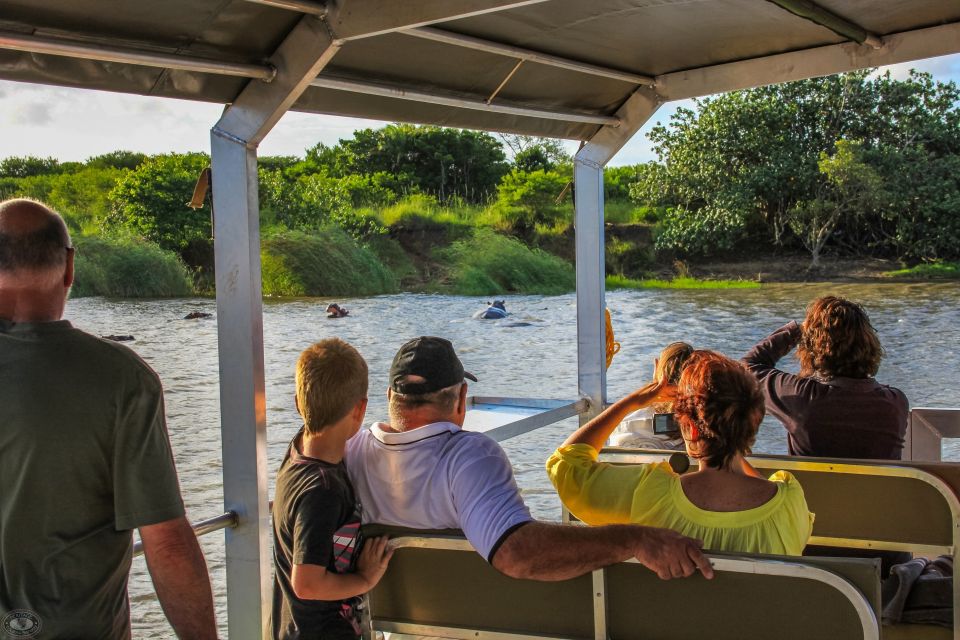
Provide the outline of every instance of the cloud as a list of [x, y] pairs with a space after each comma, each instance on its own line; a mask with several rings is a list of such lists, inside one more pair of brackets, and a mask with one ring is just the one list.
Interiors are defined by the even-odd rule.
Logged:
[[889, 71], [894, 79], [902, 80], [907, 78], [911, 69], [932, 74], [935, 80], [945, 81], [960, 81], [960, 55], [951, 55], [880, 67], [877, 72], [882, 74]]
[[44, 126], [53, 123], [54, 119], [52, 112], [53, 108], [51, 104], [44, 102], [37, 102], [35, 101], [15, 106], [12, 116], [12, 123], [35, 127]]

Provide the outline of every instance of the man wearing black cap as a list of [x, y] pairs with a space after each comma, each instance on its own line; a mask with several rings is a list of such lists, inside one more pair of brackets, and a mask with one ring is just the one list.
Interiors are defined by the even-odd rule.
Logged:
[[633, 525], [581, 527], [535, 521], [521, 499], [509, 459], [497, 443], [481, 433], [462, 431], [467, 405], [467, 379], [478, 380], [464, 369], [449, 340], [435, 337], [420, 337], [403, 344], [392, 362], [388, 394], [390, 423], [376, 423], [354, 436], [347, 444], [346, 465], [364, 510], [363, 521], [416, 528], [462, 530], [475, 549], [498, 570], [511, 577], [544, 580], [564, 580], [634, 557], [664, 578], [687, 576], [699, 568], [709, 578], [713, 572], [697, 542], [671, 531]]

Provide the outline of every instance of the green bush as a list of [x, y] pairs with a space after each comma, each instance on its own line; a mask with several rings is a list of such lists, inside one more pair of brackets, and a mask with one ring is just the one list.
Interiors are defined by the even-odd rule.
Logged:
[[644, 176], [648, 169], [648, 165], [644, 164], [629, 166], [606, 167], [604, 171], [604, 196], [607, 201], [620, 200], [628, 200], [630, 197], [630, 187], [635, 184]]
[[572, 207], [567, 203], [557, 204], [557, 200], [568, 184], [569, 176], [556, 171], [544, 171], [543, 169], [529, 172], [515, 170], [504, 176], [498, 187], [498, 197], [491, 209], [506, 221], [513, 230], [532, 230], [538, 225], [555, 226], [558, 222], [572, 220]]
[[196, 181], [202, 170], [209, 166], [210, 158], [203, 153], [156, 155], [146, 160], [135, 169], [122, 174], [108, 196], [112, 208], [105, 220], [105, 225], [112, 230], [120, 229], [159, 244], [162, 248], [177, 251], [182, 256], [193, 243], [211, 238], [211, 219], [209, 209], [193, 210], [186, 206], [192, 197]]
[[687, 255], [709, 256], [732, 249], [747, 238], [748, 232], [747, 215], [738, 203], [720, 202], [716, 204], [706, 205], [695, 211], [682, 207], [668, 210], [661, 223], [660, 231], [656, 239], [656, 248], [663, 250], [675, 250]]
[[192, 291], [191, 278], [185, 266], [173, 251], [166, 250], [149, 241], [125, 238], [80, 237], [75, 239], [76, 250], [75, 283], [71, 292], [74, 297], [98, 296], [117, 297], [170, 297], [191, 295]]
[[502, 236], [488, 229], [478, 229], [472, 238], [456, 242], [448, 249], [440, 253], [450, 264], [452, 289], [460, 295], [492, 295], [510, 292], [532, 294], [559, 294], [574, 290], [575, 278], [573, 267], [562, 259], [537, 249], [531, 249], [515, 239]]
[[329, 227], [310, 234], [294, 231], [279, 232], [262, 240], [262, 278], [264, 295], [279, 296], [371, 295], [396, 292], [397, 288], [396, 278], [372, 251], [359, 245], [354, 239], [339, 229]]

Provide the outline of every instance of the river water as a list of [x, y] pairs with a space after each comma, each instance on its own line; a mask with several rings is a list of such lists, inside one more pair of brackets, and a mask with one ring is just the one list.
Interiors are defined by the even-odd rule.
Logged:
[[[386, 377], [393, 354], [403, 341], [421, 334], [451, 338], [467, 369], [480, 378], [470, 389], [478, 395], [572, 399], [576, 396], [576, 327], [574, 295], [506, 297], [507, 308], [513, 315], [505, 321], [477, 321], [470, 318], [486, 301], [470, 297], [404, 294], [338, 301], [352, 311], [347, 319], [329, 320], [324, 316], [328, 300], [312, 299], [265, 302], [264, 327], [270, 483], [289, 440], [299, 427], [294, 404], [293, 372], [299, 351], [319, 339], [337, 335], [359, 348], [370, 367], [370, 399], [367, 420], [386, 418]], [[607, 294], [616, 337], [623, 346], [608, 372], [609, 398], [616, 398], [650, 380], [653, 359], [664, 344], [680, 339], [739, 358], [757, 341], [790, 319], [801, 319], [807, 302], [830, 292], [864, 303], [887, 351], [877, 379], [904, 389], [913, 406], [960, 406], [960, 378], [955, 373], [960, 349], [960, 286], [948, 284], [765, 285], [762, 289], [616, 291]], [[78, 327], [96, 335], [131, 334], [137, 339], [129, 344], [158, 372], [165, 386], [168, 425], [190, 520], [201, 519], [222, 513], [221, 469], [216, 320], [181, 320], [190, 311], [216, 312], [213, 299], [133, 301], [90, 298], [70, 301], [66, 316]], [[560, 507], [543, 470], [543, 461], [576, 425], [570, 419], [504, 443], [527, 502], [538, 518], [559, 519]], [[135, 560], [129, 586], [135, 638], [173, 637], [156, 601], [143, 558]], [[201, 538], [212, 577], [223, 636], [226, 622], [222, 533]], [[786, 453], [786, 440], [778, 421], [766, 419], [755, 447], [756, 452]], [[944, 459], [960, 460], [960, 447], [947, 445]], [[786, 369], [797, 369], [791, 356], [782, 363]], [[531, 326], [508, 326], [519, 320]]]

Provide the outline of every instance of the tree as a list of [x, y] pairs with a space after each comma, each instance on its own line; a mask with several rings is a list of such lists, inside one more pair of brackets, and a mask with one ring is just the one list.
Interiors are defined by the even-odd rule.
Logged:
[[608, 201], [622, 201], [629, 200], [631, 196], [631, 191], [635, 185], [642, 180], [656, 163], [643, 163], [643, 164], [609, 167], [604, 169], [604, 198]]
[[393, 124], [380, 129], [367, 129], [356, 131], [352, 139], [342, 141], [335, 147], [319, 145], [307, 151], [307, 160], [332, 177], [340, 178], [353, 174], [371, 174], [382, 173], [392, 177], [392, 183], [383, 185], [398, 194], [421, 192], [433, 195], [443, 204], [455, 198], [471, 203], [483, 203], [493, 196], [497, 184], [508, 168], [502, 148], [495, 138], [485, 133], [440, 127]]
[[[906, 81], [893, 80], [888, 74], [873, 76], [870, 70], [754, 89], [696, 101], [696, 109], [679, 109], [667, 126], [656, 125], [650, 135], [661, 161], [630, 188], [636, 202], [671, 207], [657, 246], [693, 253], [708, 253], [720, 247], [736, 247], [750, 241], [768, 246], [805, 246], [811, 239], [797, 225], [798, 216], [832, 218], [822, 210], [824, 191], [831, 183], [821, 167], [821, 154], [833, 155], [837, 140], [858, 140], [857, 161], [874, 169], [884, 187], [884, 200], [858, 216], [841, 215], [823, 245], [844, 253], [871, 252], [901, 256], [950, 257], [960, 253], [960, 225], [957, 221], [956, 194], [960, 194], [960, 175], [951, 172], [960, 149], [960, 96], [954, 83], [935, 83], [929, 75], [913, 72]], [[721, 233], [719, 242], [706, 234]]]
[[568, 176], [562, 175], [555, 171], [538, 170], [530, 172], [514, 170], [505, 176], [498, 187], [498, 198], [494, 207], [515, 231], [526, 232], [534, 229], [536, 225], [554, 225], [570, 213], [569, 207], [565, 208], [558, 203], [558, 198], [563, 192], [569, 180]]
[[110, 168], [119, 169], [136, 169], [147, 159], [147, 155], [142, 153], [123, 150], [119, 150], [88, 158], [85, 163], [87, 167], [91, 168], [106, 169]]
[[543, 147], [538, 146], [534, 146], [517, 153], [514, 157], [514, 166], [515, 170], [523, 172], [529, 172], [538, 170], [547, 171], [553, 170], [555, 166], [547, 152]]
[[44, 175], [51, 175], [60, 173], [60, 165], [59, 161], [52, 157], [42, 158], [31, 156], [24, 157], [9, 157], [0, 161], [0, 177], [17, 178], [21, 178]]
[[862, 161], [860, 142], [841, 140], [836, 143], [836, 152], [832, 156], [821, 152], [818, 167], [824, 178], [814, 200], [798, 202], [788, 213], [788, 224], [812, 256], [811, 268], [819, 268], [822, 249], [840, 224], [846, 218], [855, 218], [866, 214], [884, 200], [882, 180], [874, 169]]
[[89, 235], [96, 234], [102, 227], [111, 210], [108, 195], [123, 172], [113, 168], [84, 168], [74, 173], [67, 173], [46, 177], [49, 189], [42, 200], [63, 215], [71, 231]]
[[572, 164], [572, 159], [560, 140], [526, 135], [497, 133], [501, 141], [513, 155], [513, 165], [516, 170], [528, 172], [540, 169], [547, 171], [561, 168]]
[[191, 199], [196, 181], [202, 170], [209, 166], [210, 160], [206, 154], [190, 153], [186, 154], [169, 154], [154, 156], [142, 163], [138, 168], [123, 175], [109, 194], [111, 209], [106, 221], [107, 228], [125, 229], [136, 235], [153, 241], [163, 248], [176, 251], [188, 265], [197, 266], [208, 259], [211, 236], [211, 220], [209, 210], [193, 210], [186, 205]]

